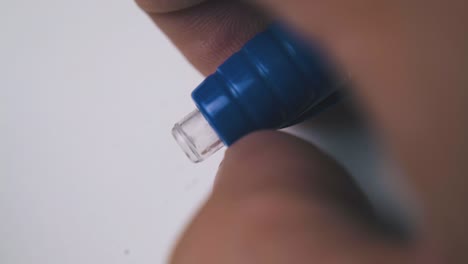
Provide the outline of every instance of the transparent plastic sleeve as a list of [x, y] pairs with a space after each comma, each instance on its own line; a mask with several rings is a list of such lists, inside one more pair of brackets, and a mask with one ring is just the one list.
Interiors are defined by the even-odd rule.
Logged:
[[185, 117], [173, 127], [172, 133], [177, 142], [190, 160], [196, 163], [203, 161], [223, 147], [224, 145], [216, 133], [203, 116], [197, 109]]

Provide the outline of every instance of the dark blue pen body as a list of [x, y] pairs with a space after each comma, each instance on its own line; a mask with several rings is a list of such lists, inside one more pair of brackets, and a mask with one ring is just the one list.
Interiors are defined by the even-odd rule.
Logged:
[[247, 134], [257, 130], [266, 129], [278, 129], [302, 119], [334, 103], [339, 99], [336, 95], [337, 85], [335, 73], [325, 59], [319, 48], [312, 46], [277, 24], [273, 24], [265, 31], [257, 35], [245, 44], [243, 48], [228, 59], [211, 75], [193, 91], [192, 97], [200, 111], [224, 143], [228, 146]]

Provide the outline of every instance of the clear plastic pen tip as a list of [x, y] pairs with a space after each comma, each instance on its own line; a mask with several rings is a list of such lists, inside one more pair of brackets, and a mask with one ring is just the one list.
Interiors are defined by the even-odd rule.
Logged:
[[215, 132], [203, 116], [197, 109], [185, 117], [173, 127], [172, 134], [179, 145], [190, 160], [196, 163], [203, 161], [223, 147], [223, 144]]

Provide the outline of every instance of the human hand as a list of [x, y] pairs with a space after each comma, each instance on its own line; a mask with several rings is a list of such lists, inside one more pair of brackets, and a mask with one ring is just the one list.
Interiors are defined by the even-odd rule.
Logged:
[[173, 255], [172, 263], [344, 263], [352, 261], [359, 263], [385, 263], [450, 261], [467, 264], [468, 232], [464, 226], [468, 219], [466, 200], [468, 146], [464, 137], [468, 134], [466, 98], [468, 60], [467, 4], [463, 1], [373, 1], [369, 0], [289, 1], [264, 0], [255, 2], [256, 8], [239, 1], [167, 0], [139, 0], [137, 1], [194, 65], [204, 74], [212, 73], [217, 66], [269, 23], [269, 17], [280, 18], [298, 28], [304, 35], [321, 41], [337, 64], [353, 77], [353, 92], [378, 130], [387, 148], [405, 171], [405, 182], [409, 184], [420, 211], [413, 241], [396, 241], [375, 229], [371, 211], [364, 198], [345, 172], [331, 159], [311, 145], [293, 137], [276, 132], [260, 132], [246, 137], [227, 150], [212, 195], [184, 234]]

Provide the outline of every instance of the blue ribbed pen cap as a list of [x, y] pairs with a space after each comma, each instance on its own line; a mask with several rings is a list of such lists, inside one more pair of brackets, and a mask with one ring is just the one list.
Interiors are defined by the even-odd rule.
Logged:
[[336, 91], [336, 79], [334, 73], [318, 48], [313, 47], [280, 25], [274, 24], [245, 44], [243, 48], [228, 59], [211, 75], [193, 91], [192, 96], [199, 110], [223, 142], [228, 146], [247, 134], [256, 130], [281, 128], [315, 112], [314, 107]]

